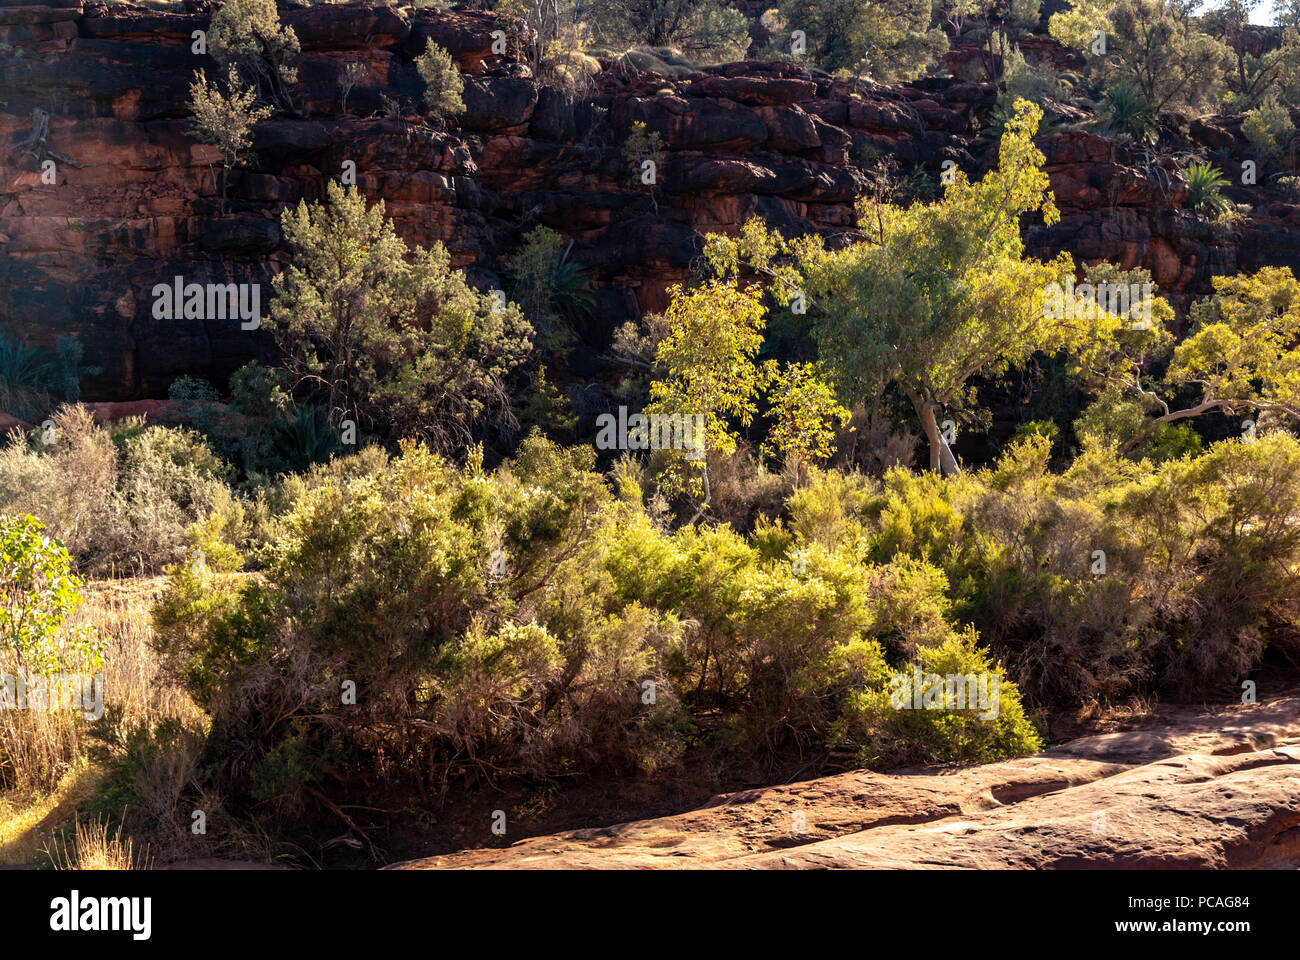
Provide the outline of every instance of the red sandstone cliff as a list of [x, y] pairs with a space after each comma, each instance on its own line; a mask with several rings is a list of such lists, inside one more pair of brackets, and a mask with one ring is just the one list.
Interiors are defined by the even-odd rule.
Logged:
[[[532, 80], [524, 66], [491, 54], [492, 16], [469, 11], [405, 13], [369, 2], [283, 10], [301, 42], [296, 117], [277, 117], [257, 127], [252, 161], [232, 177], [230, 213], [219, 215], [216, 152], [185, 135], [187, 88], [194, 70], [216, 68], [210, 58], [191, 53], [191, 31], [205, 29], [209, 17], [65, 0], [40, 5], [0, 1], [0, 144], [29, 140], [35, 110], [49, 112], [48, 133], [42, 143], [0, 153], [0, 323], [45, 346], [61, 333], [76, 333], [103, 374], [87, 386], [90, 400], [161, 396], [182, 372], [221, 380], [258, 350], [259, 339], [233, 322], [153, 319], [150, 290], [180, 274], [189, 282], [231, 281], [268, 283], [285, 262], [277, 220], [284, 205], [317, 198], [350, 159], [366, 196], [382, 200], [408, 242], [444, 242], [475, 281], [489, 285], [524, 231], [541, 222], [574, 239], [572, 258], [594, 270], [599, 320], [584, 336], [596, 348], [616, 322], [664, 304], [664, 287], [686, 276], [705, 231], [732, 229], [754, 214], [788, 230], [852, 231], [853, 200], [867, 186], [866, 161], [875, 153], [936, 174], [947, 158], [978, 175], [988, 142], [978, 139], [994, 100], [992, 87], [944, 80], [886, 89], [817, 77], [793, 63], [737, 63], [678, 78], [604, 70], [590, 95], [571, 99]], [[1300, 269], [1300, 209], [1245, 186], [1231, 191], [1234, 200], [1255, 204], [1249, 227], [1225, 238], [1180, 207], [1185, 195], [1173, 163], [1153, 164], [1100, 137], [1074, 132], [1041, 141], [1063, 220], [1051, 228], [1027, 227], [1031, 252], [1145, 265], [1176, 302], [1207, 290], [1210, 275], [1276, 263]], [[444, 132], [408, 116], [383, 117], [381, 93], [399, 103], [418, 103], [421, 84], [412, 62], [430, 37], [451, 52], [465, 75], [466, 113]], [[667, 156], [655, 195], [632, 185], [620, 145], [638, 119], [664, 138]], [[1241, 158], [1243, 142], [1232, 122], [1208, 120], [1192, 127], [1203, 144]], [[340, 112], [338, 78], [345, 63], [358, 59], [369, 69]], [[55, 158], [55, 183], [42, 183], [42, 159]]]

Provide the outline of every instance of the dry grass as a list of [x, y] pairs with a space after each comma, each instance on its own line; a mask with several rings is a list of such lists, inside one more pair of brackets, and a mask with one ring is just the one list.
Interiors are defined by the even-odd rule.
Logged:
[[66, 837], [54, 842], [46, 851], [50, 861], [56, 869], [69, 870], [149, 870], [152, 866], [147, 847], [143, 852], [135, 849], [133, 840], [128, 836], [123, 838], [121, 824], [114, 831], [106, 821], [97, 820], [89, 823], [76, 822], [73, 840], [70, 846]]
[[105, 661], [105, 702], [122, 710], [124, 720], [153, 723], [172, 716], [187, 722], [199, 722], [203, 715], [184, 690], [167, 682], [160, 672], [157, 657], [150, 644], [153, 636], [152, 607], [166, 586], [164, 577], [131, 579], [89, 583], [85, 591], [86, 603], [80, 612], [82, 622], [91, 623], [112, 640]]
[[47, 847], [51, 830], [72, 820], [76, 810], [89, 802], [100, 780], [100, 773], [83, 757], [64, 776], [53, 790], [45, 791], [9, 792], [0, 796], [0, 865], [11, 866], [33, 864]]
[[[74, 625], [91, 624], [109, 641], [103, 671], [104, 708], [116, 708], [124, 722], [154, 724], [169, 716], [195, 724], [203, 715], [184, 692], [162, 679], [150, 642], [152, 631], [150, 610], [164, 583], [161, 578], [92, 583], [86, 589], [86, 602], [78, 612]], [[76, 711], [28, 710], [0, 710], [0, 787], [13, 791], [46, 791], [54, 789], [85, 751], [88, 724], [99, 722], [83, 719]], [[14, 665], [5, 663], [2, 672], [15, 673]]]
[[[69, 822], [88, 804], [103, 773], [87, 760], [88, 738], [96, 724], [108, 722], [84, 719], [76, 711], [0, 710], [0, 859], [1, 864], [31, 863], [39, 856], [50, 830]], [[201, 728], [205, 716], [184, 691], [171, 684], [160, 674], [157, 659], [150, 645], [152, 634], [151, 609], [165, 583], [159, 578], [94, 582], [86, 586], [86, 603], [77, 613], [76, 624], [93, 624], [108, 641], [103, 672], [104, 713], [112, 710], [122, 726], [145, 725], [151, 729], [165, 718], [177, 718], [192, 729]], [[142, 795], [145, 807], [161, 807], [163, 799], [170, 798], [172, 807], [197, 754], [192, 742], [185, 757], [164, 756], [146, 772], [157, 777], [158, 783], [133, 784]], [[148, 817], [161, 815], [161, 808], [143, 811]], [[156, 793], [161, 803], [149, 803]]]

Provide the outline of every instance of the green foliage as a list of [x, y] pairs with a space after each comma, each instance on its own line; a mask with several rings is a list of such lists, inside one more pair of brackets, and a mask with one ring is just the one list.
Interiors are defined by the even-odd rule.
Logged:
[[1097, 60], [1101, 76], [1108, 86], [1123, 84], [1132, 86], [1157, 115], [1167, 110], [1184, 112], [1197, 111], [1215, 100], [1229, 57], [1228, 49], [1223, 43], [1199, 29], [1183, 5], [1175, 0], [1118, 0], [1106, 15], [1112, 26], [1107, 38], [1106, 56]]
[[635, 189], [648, 183], [651, 188], [650, 192], [653, 199], [659, 174], [665, 159], [662, 138], [658, 131], [649, 131], [644, 122], [635, 121], [629, 134], [623, 145], [623, 153], [629, 167], [628, 185]]
[[820, 531], [818, 540], [833, 549], [853, 548], [897, 568], [905, 556], [941, 568], [954, 618], [978, 628], [983, 644], [1006, 665], [1007, 675], [1036, 706], [1110, 702], [1159, 689], [1179, 696], [1234, 695], [1233, 685], [1258, 664], [1267, 638], [1294, 614], [1296, 530], [1282, 518], [1300, 504], [1300, 481], [1290, 474], [1300, 449], [1295, 438], [1275, 432], [1250, 443], [1224, 441], [1200, 456], [1138, 461], [1122, 458], [1104, 446], [1086, 452], [1063, 474], [1049, 472], [1050, 439], [1030, 436], [1012, 445], [995, 467], [951, 479], [893, 471], [880, 487], [848, 488], [832, 476], [817, 479], [791, 500], [791, 528]]
[[1100, 393], [1074, 423], [1074, 432], [1086, 450], [1098, 450], [1113, 446], [1126, 455], [1135, 459], [1149, 458], [1158, 461], [1199, 454], [1202, 446], [1200, 438], [1188, 425], [1163, 423], [1157, 418], [1158, 404], [1112, 384]]
[[466, 108], [462, 97], [464, 86], [458, 69], [447, 50], [430, 41], [425, 50], [415, 61], [417, 69], [425, 85], [424, 101], [427, 115], [436, 120], [443, 121], [463, 113]]
[[1188, 417], [1219, 408], [1233, 414], [1251, 410], [1300, 417], [1300, 382], [1295, 345], [1300, 334], [1300, 284], [1288, 268], [1267, 267], [1252, 276], [1216, 277], [1213, 282], [1215, 295], [1193, 306], [1193, 332], [1176, 347], [1166, 377], [1171, 388], [1197, 388], [1200, 392], [1199, 402], [1182, 413]]
[[1298, 51], [1294, 31], [1282, 31], [1281, 44], [1270, 49], [1260, 49], [1254, 41], [1250, 15], [1259, 0], [1227, 0], [1204, 12], [1199, 25], [1209, 34], [1222, 42], [1227, 49], [1229, 57], [1224, 79], [1227, 90], [1223, 101], [1234, 112], [1253, 107], [1276, 93], [1294, 62]]
[[849, 422], [850, 412], [836, 401], [833, 387], [809, 364], [791, 364], [781, 368], [770, 360], [764, 369], [772, 402], [769, 414], [774, 422], [764, 447], [764, 452], [785, 462], [799, 472], [802, 467], [826, 460], [834, 453], [834, 442], [837, 430]]
[[[657, 344], [656, 362], [663, 375], [651, 384], [649, 413], [704, 417], [704, 454], [694, 461], [701, 472], [698, 476], [675, 474], [670, 480], [670, 491], [687, 486], [693, 493], [707, 483], [707, 451], [729, 456], [736, 449], [737, 436], [729, 424], [730, 419], [748, 427], [757, 411], [756, 399], [762, 385], [762, 373], [752, 360], [761, 345], [766, 311], [761, 302], [761, 291], [756, 285], [742, 290], [735, 281], [711, 281], [688, 292], [675, 285], [668, 291], [672, 301], [665, 315], [666, 336]], [[706, 501], [710, 491], [703, 489]]]
[[1295, 127], [1286, 108], [1273, 99], [1266, 99], [1263, 103], [1247, 112], [1242, 125], [1242, 132], [1255, 150], [1260, 163], [1265, 164], [1276, 160], [1290, 144], [1295, 134]]
[[[859, 210], [866, 241], [829, 251], [816, 237], [787, 244], [754, 223], [738, 239], [711, 236], [705, 252], [716, 268], [729, 273], [745, 262], [774, 278], [773, 293], [787, 303], [801, 291], [813, 302], [811, 330], [823, 360], [844, 397], [878, 397], [896, 386], [910, 399], [931, 446], [931, 468], [955, 472], [959, 467], [939, 429], [938, 411], [974, 403], [970, 380], [977, 374], [996, 377], [1040, 351], [1096, 351], [1124, 321], [1105, 312], [1094, 316], [1052, 315], [1045, 307], [1045, 291], [1073, 271], [1068, 254], [1048, 263], [1024, 258], [1019, 216], [1038, 211], [1049, 225], [1058, 218], [1042, 166], [1043, 156], [1031, 142], [1042, 110], [1022, 100], [1000, 143], [999, 167], [974, 184], [959, 170], [940, 201], [899, 208], [877, 200], [864, 201]], [[776, 263], [783, 253], [791, 258], [784, 266]]]
[[598, 40], [611, 49], [625, 49], [642, 45], [654, 48], [668, 48], [705, 63], [731, 62], [742, 58], [749, 43], [749, 25], [744, 13], [717, 0], [615, 0], [593, 8], [588, 20]]
[[1230, 182], [1224, 177], [1219, 169], [1207, 163], [1192, 163], [1186, 169], [1183, 174], [1192, 193], [1186, 205], [1199, 213], [1215, 217], [1231, 207], [1230, 201], [1220, 193]]
[[286, 86], [297, 81], [296, 70], [288, 64], [301, 50], [293, 29], [281, 25], [274, 0], [227, 0], [213, 16], [207, 32], [208, 53], [223, 67], [229, 70], [233, 92], [238, 76], [253, 81], [259, 95], [269, 99], [282, 109], [293, 110]]
[[19, 667], [38, 675], [78, 669], [93, 672], [102, 664], [102, 643], [91, 627], [75, 627], [68, 622], [83, 602], [80, 593], [82, 582], [72, 572], [72, 558], [62, 544], [45, 533], [45, 528], [35, 517], [0, 514], [0, 649], [15, 658]]
[[[845, 696], [841, 717], [832, 729], [834, 743], [854, 749], [862, 766], [884, 769], [935, 762], [987, 761], [1039, 751], [1043, 744], [1036, 729], [1026, 716], [1018, 694], [1003, 672], [977, 644], [973, 630], [951, 636], [935, 647], [922, 647], [916, 660], [897, 673], [889, 688], [856, 689]], [[990, 693], [996, 690], [996, 707], [983, 710], [976, 703], [957, 709], [928, 709], [919, 703], [900, 710], [893, 702], [906, 690], [908, 703], [914, 696], [914, 675], [919, 675], [921, 689], [946, 681], [954, 698], [956, 687], [963, 687], [963, 698], [982, 681]]]
[[215, 81], [210, 85], [203, 70], [196, 72], [189, 90], [190, 98], [187, 105], [193, 115], [188, 132], [201, 142], [215, 146], [221, 153], [223, 166], [222, 199], [224, 204], [230, 170], [237, 166], [252, 143], [251, 132], [254, 126], [271, 115], [273, 111], [268, 107], [255, 106], [256, 90], [242, 84], [237, 67], [233, 63], [229, 66], [225, 93]]
[[1300, 203], [1300, 177], [1294, 176], [1283, 176], [1277, 178], [1275, 182], [1283, 194], [1293, 203]]
[[538, 345], [546, 349], [562, 352], [573, 344], [573, 325], [591, 316], [595, 302], [588, 287], [589, 279], [586, 269], [568, 259], [568, 247], [560, 233], [539, 225], [525, 235], [522, 249], [508, 261], [506, 268], [512, 298], [537, 333]]
[[385, 216], [382, 201], [369, 208], [360, 192], [330, 183], [326, 202], [285, 210], [281, 222], [292, 257], [291, 267], [275, 279], [276, 294], [266, 326], [275, 334], [296, 389], [317, 389], [335, 426], [348, 419], [368, 428], [384, 427], [397, 436], [422, 436], [443, 450], [470, 442], [477, 428], [512, 423], [506, 379], [525, 360], [531, 348], [531, 328], [514, 305], [473, 290], [441, 244], [409, 251]]
[[1019, 57], [1015, 41], [1023, 34], [1036, 28], [1040, 18], [1041, 3], [1037, 0], [959, 0], [949, 8], [948, 21], [953, 32], [961, 43], [974, 45], [978, 54], [977, 63], [985, 81], [996, 83], [1006, 79], [1006, 67]]
[[175, 417], [181, 424], [191, 427], [204, 435], [208, 442], [221, 449], [222, 453], [228, 455], [238, 448], [230, 437], [231, 429], [218, 392], [209, 382], [200, 378], [180, 376], [168, 387], [168, 400], [172, 402]]
[[246, 417], [265, 418], [281, 413], [291, 405], [289, 390], [291, 386], [287, 372], [279, 368], [266, 367], [255, 361], [251, 361], [232, 373], [229, 385], [232, 409]]
[[[261, 575], [249, 578], [216, 564], [176, 566], [157, 616], [159, 643], [168, 663], [214, 716], [213, 741], [232, 771], [225, 788], [286, 802], [302, 787], [347, 773], [416, 780], [480, 769], [544, 773], [574, 762], [651, 770], [677, 761], [696, 737], [695, 716], [722, 708], [729, 721], [711, 748], [750, 750], [813, 738], [828, 746], [847, 737], [887, 736], [888, 723], [864, 722], [853, 692], [884, 689], [890, 674], [888, 647], [921, 661], [952, 638], [944, 576], [927, 564], [865, 565], [849, 549], [826, 550], [802, 531], [769, 527], [750, 541], [725, 527], [662, 531], [635, 504], [617, 500], [591, 468], [591, 451], [565, 451], [533, 435], [514, 461], [489, 474], [474, 457], [460, 469], [415, 445], [350, 477], [324, 474], [300, 490], [276, 524], [282, 533], [260, 552]], [[909, 747], [908, 757], [970, 759], [1033, 748], [1032, 730], [1016, 741], [993, 727], [966, 730], [958, 741]], [[339, 706], [342, 680], [356, 682], [358, 707]], [[877, 751], [863, 762], [887, 764], [894, 756]], [[1014, 711], [1003, 684], [1002, 716]]]
[[178, 809], [182, 794], [193, 786], [197, 773], [197, 762], [205, 741], [205, 730], [170, 715], [152, 723], [145, 720], [125, 721], [117, 705], [106, 708], [102, 726], [97, 724], [96, 739], [89, 756], [105, 770], [95, 789], [92, 805], [93, 812], [109, 815], [134, 814], [139, 821], [178, 832], [189, 818]]
[[50, 363], [49, 352], [30, 345], [15, 335], [6, 332], [0, 335], [0, 405], [7, 412], [21, 419], [33, 419], [48, 410], [48, 402], [46, 398], [46, 376]]
[[1154, 143], [1158, 135], [1159, 127], [1155, 114], [1150, 105], [1141, 98], [1134, 88], [1126, 84], [1118, 84], [1107, 89], [1102, 101], [1100, 119], [1102, 133], [1112, 137], [1124, 136], [1141, 145]]
[[194, 431], [128, 422], [109, 428], [98, 426], [83, 407], [64, 407], [53, 415], [53, 443], [10, 446], [0, 451], [0, 511], [36, 514], [67, 547], [83, 570], [103, 576], [132, 570], [148, 574], [180, 558], [186, 550], [186, 529], [228, 496], [229, 469]]
[[1040, 436], [1052, 441], [1059, 433], [1059, 428], [1053, 421], [1029, 421], [1018, 425], [1013, 436], [1013, 442], [1032, 436]]
[[[1165, 300], [1153, 298], [1150, 318], [1136, 318], [1131, 310], [1104, 350], [1094, 351], [1088, 370], [1100, 396], [1076, 423], [1076, 432], [1088, 447], [1114, 442], [1122, 454], [1163, 457], [1198, 451], [1200, 443], [1182, 422], [1208, 414], [1261, 415], [1277, 421], [1300, 415], [1300, 396], [1297, 392], [1295, 344], [1300, 333], [1300, 284], [1286, 268], [1265, 268], [1254, 276], [1214, 277], [1214, 295], [1193, 305], [1189, 313], [1190, 333], [1174, 348], [1167, 327], [1174, 314]], [[1147, 276], [1098, 266], [1089, 271], [1091, 281], [1129, 283]]]
[[1008, 104], [1013, 105], [1016, 99], [1025, 99], [1041, 105], [1044, 101], [1061, 98], [1070, 94], [1070, 85], [1055, 71], [1045, 67], [1037, 67], [1028, 63], [1019, 46], [1015, 45], [1006, 52], [1002, 59], [1003, 80]]
[[271, 420], [268, 425], [268, 440], [282, 468], [275, 472], [304, 470], [315, 464], [322, 463], [343, 450], [340, 431], [322, 408], [308, 405], [297, 409], [277, 419]]
[[884, 82], [912, 79], [925, 71], [948, 49], [947, 37], [934, 23], [930, 0], [894, 0], [890, 2], [843, 0], [813, 0], [809, 2], [785, 1], [778, 8], [789, 28], [805, 30], [809, 57], [815, 65], [829, 72], [844, 70]]
[[53, 351], [29, 345], [15, 334], [0, 329], [0, 410], [20, 419], [34, 421], [47, 416], [59, 401], [74, 403], [79, 399], [81, 380], [86, 376], [98, 375], [102, 368], [82, 366], [82, 345], [72, 337], [60, 336]]
[[1070, 0], [1070, 8], [1055, 13], [1049, 18], [1048, 33], [1063, 45], [1081, 54], [1090, 54], [1097, 30], [1109, 35], [1112, 25], [1107, 15], [1111, 5], [1105, 0]]

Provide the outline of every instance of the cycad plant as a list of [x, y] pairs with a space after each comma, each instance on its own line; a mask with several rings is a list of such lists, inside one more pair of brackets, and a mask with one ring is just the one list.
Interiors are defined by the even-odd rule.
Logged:
[[552, 262], [550, 274], [550, 306], [556, 313], [572, 324], [589, 317], [593, 312], [595, 304], [593, 294], [589, 288], [590, 274], [587, 268], [568, 259], [568, 250]]
[[1186, 206], [1205, 216], [1216, 217], [1232, 208], [1231, 201], [1220, 192], [1229, 182], [1222, 174], [1220, 170], [1208, 163], [1193, 163], [1184, 170], [1184, 175], [1192, 194]]
[[314, 464], [324, 462], [342, 450], [339, 427], [331, 422], [327, 412], [321, 407], [308, 405], [300, 408], [274, 423], [270, 429], [271, 442], [275, 453], [283, 464], [290, 470], [302, 470]]
[[11, 331], [0, 329], [0, 411], [29, 422], [48, 415], [56, 402], [76, 402], [80, 397], [80, 386], [82, 378], [102, 372], [100, 367], [82, 367], [82, 346], [72, 337], [59, 337], [54, 350], [31, 346]]
[[1125, 136], [1139, 144], [1146, 145], [1154, 143], [1158, 137], [1159, 127], [1154, 110], [1131, 86], [1120, 84], [1107, 89], [1101, 103], [1101, 130], [1110, 137]]
[[48, 389], [53, 358], [47, 350], [31, 346], [7, 332], [0, 332], [0, 412], [6, 412], [21, 419], [30, 420], [48, 409]]

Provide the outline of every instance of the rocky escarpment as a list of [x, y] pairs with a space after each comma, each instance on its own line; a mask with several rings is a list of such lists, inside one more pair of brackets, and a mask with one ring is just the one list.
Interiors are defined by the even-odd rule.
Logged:
[[472, 850], [396, 864], [390, 869], [667, 868], [969, 868], [973, 869], [1110, 868], [1227, 868], [1294, 869], [1300, 866], [1300, 697], [1290, 696], [1265, 703], [1202, 713], [1169, 708], [1136, 729], [1081, 738], [1035, 756], [979, 766], [923, 769], [884, 775], [862, 771], [716, 797], [702, 808], [674, 816], [531, 838], [505, 848]]
[[[0, 153], [0, 320], [34, 343], [50, 345], [60, 333], [75, 333], [102, 374], [87, 384], [88, 399], [160, 397], [179, 373], [205, 376], [218, 382], [261, 348], [263, 336], [228, 320], [154, 318], [151, 290], [181, 275], [188, 282], [260, 283], [264, 311], [271, 279], [287, 262], [277, 219], [285, 205], [321, 197], [326, 182], [352, 168], [366, 197], [383, 200], [406, 240], [427, 245], [440, 240], [479, 285], [500, 286], [503, 261], [532, 225], [550, 225], [574, 241], [571, 258], [592, 268], [598, 310], [574, 363], [589, 363], [615, 323], [664, 304], [666, 286], [687, 276], [706, 231], [729, 231], [756, 214], [786, 230], [852, 234], [854, 199], [868, 187], [868, 167], [882, 155], [935, 181], [945, 160], [978, 175], [991, 141], [981, 135], [996, 96], [992, 86], [935, 79], [894, 89], [834, 80], [789, 63], [742, 63], [677, 77], [635, 73], [608, 62], [589, 88], [572, 95], [535, 82], [524, 65], [492, 53], [494, 18], [464, 9], [448, 13], [357, 3], [281, 10], [301, 41], [294, 116], [279, 116], [258, 126], [249, 163], [231, 178], [229, 211], [220, 211], [217, 151], [188, 137], [185, 101], [194, 70], [216, 70], [210, 57], [193, 52], [194, 32], [206, 29], [210, 17], [69, 0], [0, 0], [0, 144], [19, 145]], [[1172, 160], [1156, 163], [1092, 134], [1072, 132], [1041, 140], [1063, 219], [1053, 227], [1027, 226], [1031, 251], [1144, 265], [1176, 300], [1207, 290], [1210, 275], [1279, 262], [1300, 270], [1300, 206], [1261, 202], [1239, 236], [1223, 236], [1181, 208], [1185, 195]], [[464, 75], [466, 113], [445, 131], [424, 124], [414, 113], [423, 87], [412, 61], [430, 39], [451, 51]], [[662, 137], [665, 150], [653, 190], [637, 181], [622, 145], [638, 120]], [[1194, 128], [1206, 145], [1242, 160], [1245, 142], [1232, 124], [1210, 121]], [[367, 69], [342, 110], [338, 78], [353, 60]], [[1259, 188], [1240, 187], [1233, 198], [1252, 203]]]

